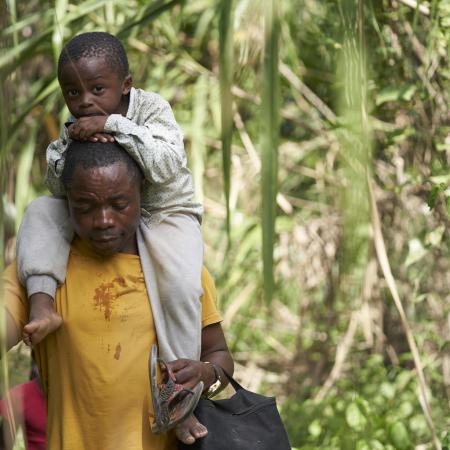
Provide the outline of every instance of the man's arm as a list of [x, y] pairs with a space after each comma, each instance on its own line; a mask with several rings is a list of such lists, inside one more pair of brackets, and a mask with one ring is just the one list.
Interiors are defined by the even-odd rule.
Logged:
[[[224, 370], [232, 377], [234, 370], [234, 362], [228, 349], [223, 331], [220, 323], [215, 323], [203, 328], [202, 334], [201, 361], [195, 361], [187, 359], [179, 359], [168, 364], [176, 376], [177, 383], [183, 384], [185, 388], [190, 389], [197, 385], [201, 381], [203, 381], [205, 392], [216, 380], [216, 375], [212, 363], [222, 372]], [[228, 378], [222, 373], [220, 373], [221, 388], [225, 387], [228, 383]]]
[[[220, 323], [216, 323], [208, 326], [202, 330], [202, 347], [201, 362], [209, 362], [217, 366], [231, 376], [234, 374], [234, 362], [229, 351], [222, 328]], [[202, 377], [206, 387], [211, 386], [215, 381], [215, 371], [213, 370], [207, 364], [207, 374]], [[222, 383], [222, 388], [228, 384], [228, 378], [224, 374], [220, 374], [220, 379]]]

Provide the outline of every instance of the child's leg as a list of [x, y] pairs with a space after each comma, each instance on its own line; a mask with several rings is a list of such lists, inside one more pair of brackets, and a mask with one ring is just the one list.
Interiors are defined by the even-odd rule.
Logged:
[[172, 350], [171, 357], [160, 353], [162, 357], [170, 360], [180, 358], [198, 359], [200, 354], [201, 324], [201, 309], [200, 298], [202, 294], [201, 276], [203, 255], [203, 246], [200, 225], [196, 217], [186, 214], [172, 214], [157, 226], [145, 230], [144, 237], [145, 245], [154, 267], [159, 297], [166, 321], [165, 328]]
[[61, 325], [61, 319], [54, 309], [53, 302], [58, 284], [64, 282], [73, 231], [70, 221], [66, 200], [49, 197], [40, 197], [32, 202], [28, 207], [19, 230], [17, 241], [17, 267], [19, 279], [26, 288], [30, 302], [30, 321], [24, 328], [24, 340], [29, 344], [36, 344]]
[[[187, 338], [182, 342], [172, 343], [173, 350], [178, 358], [195, 358], [196, 347], [200, 348], [201, 333], [195, 333], [195, 326], [201, 327], [200, 319], [193, 327], [192, 320], [196, 320], [200, 296], [202, 295], [201, 275], [203, 260], [203, 244], [199, 222], [195, 217], [185, 214], [172, 214], [156, 227], [146, 230], [145, 240], [147, 249], [155, 267], [160, 300], [169, 323], [165, 325], [178, 328], [178, 334]], [[187, 419], [175, 427], [175, 432], [179, 440], [186, 444], [193, 444], [195, 440], [206, 436], [208, 431], [205, 426], [200, 423], [192, 413]]]

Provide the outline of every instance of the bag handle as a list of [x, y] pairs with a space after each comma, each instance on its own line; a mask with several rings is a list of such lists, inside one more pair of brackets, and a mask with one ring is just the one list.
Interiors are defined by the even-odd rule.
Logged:
[[235, 390], [236, 392], [239, 390], [246, 390], [230, 375], [229, 375], [227, 371], [220, 366], [219, 366], [220, 368], [227, 378], [229, 382]]

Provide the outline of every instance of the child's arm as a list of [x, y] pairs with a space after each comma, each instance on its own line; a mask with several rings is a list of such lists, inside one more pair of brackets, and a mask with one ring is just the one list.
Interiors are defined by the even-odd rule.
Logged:
[[141, 120], [137, 123], [118, 114], [112, 114], [107, 118], [103, 132], [112, 133], [115, 139], [136, 161], [143, 171], [146, 179], [152, 183], [162, 184], [174, 178], [181, 168], [186, 165], [186, 157], [184, 149], [182, 132], [175, 119], [169, 103], [157, 94], [147, 94], [149, 101], [141, 102], [139, 116]]
[[[61, 182], [60, 178], [64, 165], [64, 156], [71, 139], [86, 140], [94, 142], [103, 142], [114, 141], [114, 137], [100, 132], [106, 120], [106, 116], [96, 116], [94, 117], [84, 117], [72, 123], [67, 123], [61, 131], [60, 138], [49, 145], [46, 152], [47, 164], [47, 169], [45, 179], [48, 188], [53, 195], [59, 197], [65, 196], [65, 190]], [[80, 124], [84, 123], [83, 132], [85, 127], [89, 135], [83, 139], [74, 129], [80, 128]], [[94, 126], [96, 131], [91, 132], [88, 126]], [[100, 122], [101, 126], [98, 125], [97, 121]]]

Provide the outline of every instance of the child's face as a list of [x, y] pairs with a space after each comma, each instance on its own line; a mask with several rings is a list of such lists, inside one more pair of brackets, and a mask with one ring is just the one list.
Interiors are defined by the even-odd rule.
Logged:
[[103, 57], [85, 57], [72, 62], [66, 63], [62, 68], [59, 80], [64, 98], [70, 112], [76, 118], [88, 116], [99, 115], [119, 114], [126, 115], [128, 107], [128, 102], [125, 96], [130, 92], [132, 81], [130, 74], [123, 79], [116, 73], [111, 68]]

